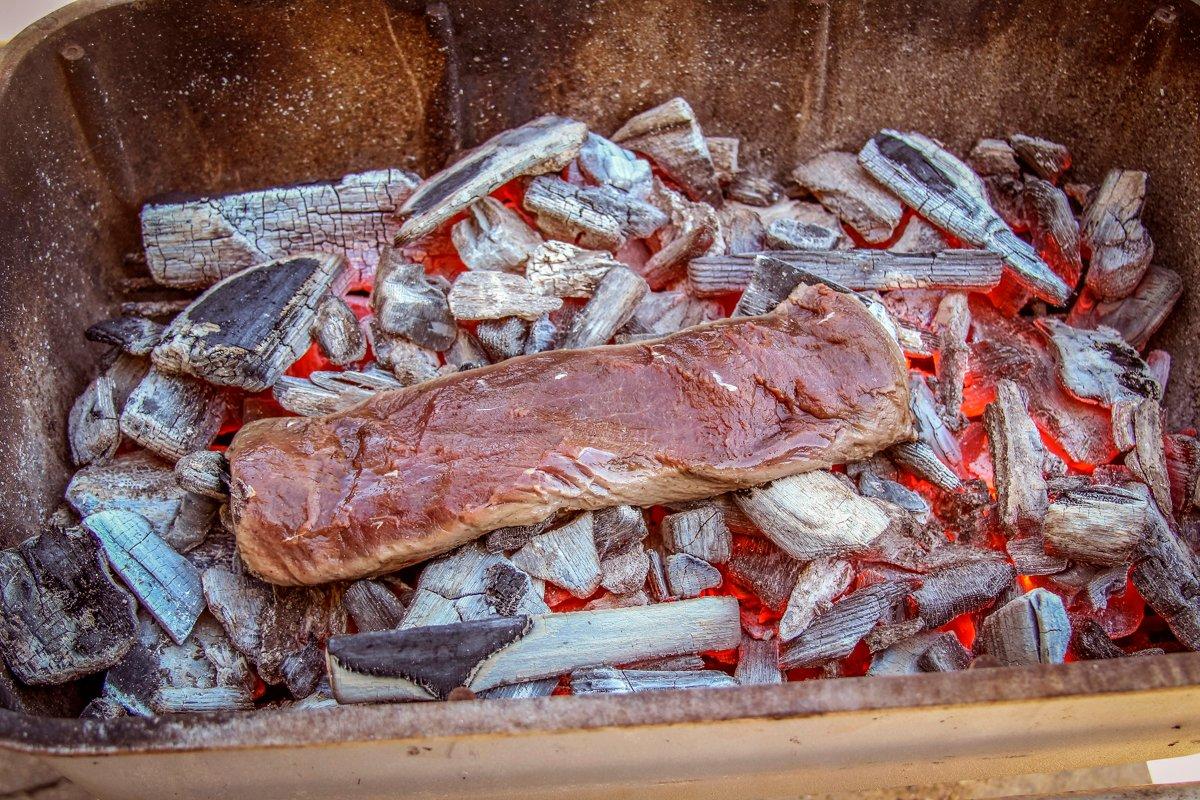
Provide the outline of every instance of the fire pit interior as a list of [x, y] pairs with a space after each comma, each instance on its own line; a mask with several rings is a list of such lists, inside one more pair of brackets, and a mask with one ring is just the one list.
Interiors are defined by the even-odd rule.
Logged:
[[[114, 6], [15, 45], [0, 65], [9, 131], [0, 202], [18, 224], [2, 233], [7, 437], [5, 560], [4, 703], [17, 711], [99, 717], [363, 702], [641, 692], [1120, 658], [1200, 648], [1194, 533], [1197, 475], [1195, 326], [1197, 121], [1178, 109], [1198, 99], [1196, 12], [1193, 6], [1081, 3], [1068, 20], [1037, 3], [949, 4], [916, 12], [902, 4], [761, 4], [733, 11], [704, 3], [574, 3], [536, 21], [519, 3], [410, 5], [361, 1], [326, 15], [317, 3], [162, 2]], [[777, 407], [779, 430], [745, 443], [733, 434], [755, 414], [756, 388]], [[540, 408], [571, 408], [544, 429], [569, 443], [523, 445]], [[194, 31], [184, 51], [156, 38], [165, 29]], [[416, 430], [420, 441], [402, 452], [385, 444]], [[605, 414], [630, 419], [599, 436]]]

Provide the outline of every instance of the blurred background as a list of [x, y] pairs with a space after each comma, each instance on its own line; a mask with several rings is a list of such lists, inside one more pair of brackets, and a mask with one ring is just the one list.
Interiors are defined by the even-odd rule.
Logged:
[[51, 11], [68, 4], [69, 0], [0, 0], [0, 43], [12, 38], [15, 34], [34, 21]]

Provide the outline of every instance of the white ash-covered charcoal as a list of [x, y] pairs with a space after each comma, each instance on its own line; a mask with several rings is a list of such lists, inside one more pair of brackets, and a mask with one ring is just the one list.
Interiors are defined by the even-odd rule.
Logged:
[[591, 512], [583, 512], [573, 520], [555, 529], [533, 537], [530, 542], [512, 555], [512, 563], [532, 576], [545, 580], [566, 590], [576, 597], [584, 599], [593, 594], [600, 585], [601, 569], [593, 531], [593, 516]]
[[341, 600], [344, 610], [359, 632], [364, 632], [395, 629], [400, 626], [406, 607], [388, 585], [382, 581], [370, 579], [355, 581], [346, 588]]
[[786, 670], [805, 667], [814, 667], [849, 655], [858, 643], [908, 595], [912, 585], [906, 581], [889, 581], [860, 588], [842, 598], [821, 614], [798, 636], [782, 648], [780, 666]]
[[141, 211], [142, 240], [150, 273], [162, 285], [185, 288], [203, 288], [251, 266], [306, 252], [345, 255], [351, 272], [367, 276], [374, 272], [379, 249], [391, 241], [399, 227], [395, 219], [399, 204], [412, 193], [419, 179], [410, 172], [393, 168], [346, 175], [336, 182], [267, 189], [179, 203], [148, 204]]
[[456, 367], [460, 371], [471, 369], [486, 365], [490, 362], [477, 338], [469, 331], [459, 328], [456, 333], [455, 341], [445, 353], [446, 364]]
[[754, 592], [765, 606], [775, 609], [781, 609], [789, 598], [805, 565], [790, 556], [766, 540], [757, 540], [754, 548], [743, 548], [733, 554], [728, 564], [728, 571], [731, 577]]
[[371, 295], [371, 302], [375, 325], [384, 333], [405, 338], [413, 343], [435, 351], [446, 350], [454, 343], [457, 328], [444, 290], [427, 276], [421, 264], [405, 263], [399, 250], [389, 248], [381, 255], [379, 268]]
[[[515, 566], [504, 554], [487, 552], [477, 544], [471, 543], [431, 562], [423, 570], [408, 605], [401, 627], [409, 628], [491, 618], [498, 615], [491, 603], [497, 596], [497, 579], [501, 577], [493, 568], [498, 565]], [[539, 584], [532, 582], [521, 587], [526, 591], [517, 598], [508, 593], [505, 603], [521, 608], [521, 614], [549, 613]], [[510, 579], [507, 586], [515, 586]]]
[[85, 336], [88, 340], [112, 345], [131, 355], [138, 356], [148, 356], [160, 340], [164, 329], [163, 325], [147, 318], [135, 316], [121, 316], [101, 321], [91, 326], [85, 332]]
[[736, 137], [726, 137], [710, 136], [705, 138], [715, 169], [718, 181], [723, 186], [727, 186], [739, 172], [739, 162], [740, 140]]
[[1066, 558], [1048, 553], [1046, 539], [1043, 535], [1034, 534], [1030, 535], [1022, 535], [1006, 540], [1005, 549], [1016, 570], [1017, 574], [1026, 576], [1055, 575], [1067, 570], [1069, 563]]
[[73, 404], [68, 415], [68, 442], [73, 463], [77, 466], [108, 462], [116, 453], [120, 444], [119, 410], [116, 405], [115, 386], [111, 377], [105, 373], [93, 379]]
[[984, 418], [992, 460], [1002, 522], [1010, 532], [1035, 530], [1041, 525], [1048, 506], [1047, 486], [1042, 472], [1047, 455], [1039, 433], [1028, 411], [1020, 389], [1015, 383], [1001, 379], [996, 386], [996, 399], [984, 410]]
[[739, 685], [774, 685], [784, 683], [785, 679], [779, 667], [780, 644], [778, 639], [762, 640], [743, 635], [738, 651], [738, 663], [733, 676]]
[[693, 200], [702, 201], [719, 208], [723, 200], [712, 156], [693, 110], [683, 98], [676, 97], [656, 107], [647, 110], [631, 118], [610, 137], [613, 142], [633, 151], [646, 155]]
[[938, 304], [936, 319], [939, 346], [935, 363], [938, 382], [938, 396], [942, 418], [951, 429], [960, 430], [966, 422], [961, 412], [964, 380], [969, 369], [969, 348], [967, 342], [971, 324], [969, 304], [964, 293], [947, 293]]
[[975, 647], [976, 652], [985, 654], [1001, 666], [1017, 666], [1062, 663], [1071, 638], [1071, 624], [1062, 601], [1058, 596], [1041, 587], [1019, 596], [992, 612], [980, 626]]
[[1139, 350], [1143, 350], [1151, 338], [1166, 319], [1183, 292], [1183, 282], [1178, 273], [1172, 270], [1152, 265], [1132, 293], [1123, 299], [1110, 302], [1096, 302], [1095, 298], [1080, 298], [1072, 309], [1066, 320], [1068, 324], [1078, 327], [1093, 328], [1099, 325], [1105, 325], [1118, 331], [1124, 340]]
[[288, 411], [304, 416], [320, 416], [347, 409], [378, 391], [401, 388], [405, 385], [390, 374], [373, 367], [366, 371], [315, 372], [307, 379], [284, 376], [272, 388], [272, 393], [277, 402]]
[[587, 127], [582, 123], [552, 115], [546, 115], [499, 134], [464, 154], [450, 165], [424, 182], [407, 199], [398, 212], [404, 221], [396, 237], [397, 245], [410, 242], [433, 231], [456, 214], [511, 180], [521, 176], [554, 173], [566, 166], [577, 156], [587, 135]]
[[110, 575], [104, 557], [82, 532], [48, 530], [0, 553], [0, 655], [20, 682], [37, 686], [62, 684], [109, 667], [118, 662], [134, 643], [136, 635], [136, 601]]
[[589, 133], [579, 152], [577, 163], [582, 174], [596, 184], [607, 185], [626, 192], [639, 199], [644, 199], [650, 194], [653, 184], [652, 168], [649, 162], [639, 158], [632, 152], [597, 134]]
[[704, 590], [720, 586], [723, 579], [720, 571], [707, 562], [686, 553], [674, 553], [666, 558], [666, 571], [668, 587], [673, 597], [690, 598], [698, 597]]
[[130, 396], [145, 377], [150, 368], [149, 358], [133, 356], [123, 352], [118, 354], [109, 366], [104, 370], [104, 374], [112, 380], [114, 389], [114, 404], [119, 416], [123, 410]]
[[175, 465], [174, 472], [177, 484], [186, 491], [221, 501], [228, 499], [229, 489], [229, 476], [228, 463], [223, 453], [214, 451], [199, 451], [181, 458]]
[[601, 571], [600, 586], [617, 596], [627, 596], [640, 592], [645, 585], [650, 571], [650, 563], [648, 555], [642, 543], [637, 541], [601, 557], [600, 565]]
[[556, 310], [562, 306], [561, 298], [544, 296], [525, 277], [494, 271], [463, 272], [456, 279], [449, 294], [449, 303], [452, 314], [457, 320], [472, 320], [495, 319], [516, 316], [528, 320], [533, 320], [542, 315]]
[[78, 471], [66, 488], [65, 498], [80, 517], [110, 509], [131, 511], [147, 519], [156, 535], [178, 550], [186, 551], [204, 539], [217, 505], [209, 499], [192, 495], [176, 481], [171, 465], [144, 451], [136, 451], [119, 456], [108, 464], [91, 466]]
[[576, 186], [556, 176], [544, 175], [533, 179], [527, 188], [523, 200], [523, 207], [534, 215], [539, 229], [552, 238], [574, 242], [588, 248], [613, 250], [629, 239], [648, 237], [668, 222], [667, 214], [646, 201], [608, 185], [592, 186]]
[[778, 629], [780, 640], [787, 642], [802, 634], [818, 615], [827, 611], [835, 599], [849, 588], [854, 576], [853, 564], [843, 559], [832, 559], [820, 558], [807, 563], [799, 574], [787, 602], [787, 606], [780, 620]]
[[528, 336], [529, 322], [515, 316], [499, 319], [479, 321], [476, 330], [477, 340], [492, 363], [496, 363], [524, 353]]
[[1126, 464], [1148, 488], [1159, 510], [1168, 521], [1173, 521], [1173, 506], [1170, 488], [1170, 478], [1166, 458], [1160, 406], [1156, 399], [1148, 398], [1134, 408], [1132, 422], [1134, 449], [1126, 458]]
[[597, 285], [591, 298], [574, 318], [558, 348], [564, 350], [592, 347], [608, 342], [621, 327], [629, 320], [637, 306], [650, 290], [645, 279], [622, 265], [610, 269]]
[[[919, 475], [945, 489], [951, 490], [957, 488], [959, 480], [955, 471], [963, 465], [963, 458], [958, 439], [948, 426], [944, 418], [949, 415], [947, 409], [939, 404], [925, 377], [918, 373], [912, 373], [909, 380], [910, 404], [918, 437], [918, 442], [899, 445], [894, 449], [913, 451], [900, 458]], [[922, 463], [917, 459], [924, 456], [916, 450], [923, 445], [943, 466]]]
[[596, 667], [582, 671], [572, 672], [570, 682], [572, 694], [579, 696], [615, 694], [629, 694], [649, 691], [731, 687], [739, 685], [738, 681], [723, 672], [715, 670], [696, 670], [674, 671], [617, 669], [610, 667]]
[[859, 161], [865, 169], [923, 216], [964, 241], [1000, 255], [1017, 280], [1040, 298], [1057, 305], [1065, 303], [1071, 290], [1037, 254], [1029, 244], [1020, 239], [989, 205], [982, 182], [964, 163], [928, 138], [916, 133], [903, 133], [885, 129], [869, 140], [859, 154]]
[[768, 248], [775, 250], [833, 250], [842, 239], [841, 231], [813, 223], [802, 222], [794, 219], [780, 219], [772, 222], [765, 230], [765, 243]]
[[1139, 493], [1113, 486], [1098, 485], [1064, 494], [1049, 505], [1043, 528], [1047, 550], [1073, 560], [1090, 564], [1116, 566], [1129, 564], [1150, 523], [1150, 512], [1146, 499]]
[[333, 364], [342, 366], [361, 360], [365, 357], [367, 342], [357, 317], [345, 300], [335, 295], [328, 295], [321, 301], [313, 324], [312, 337], [325, 357]]
[[923, 495], [889, 478], [884, 477], [872, 470], [862, 470], [857, 477], [858, 492], [865, 497], [879, 499], [903, 508], [922, 522], [927, 521], [931, 513], [931, 507]]
[[344, 256], [311, 254], [260, 264], [232, 275], [209, 288], [167, 326], [151, 357], [159, 371], [190, 374], [209, 383], [238, 387], [254, 393], [269, 388], [309, 347], [318, 306], [327, 295], [338, 292], [346, 276]]
[[1033, 246], [1041, 257], [1073, 291], [1083, 274], [1079, 226], [1065, 193], [1048, 181], [1026, 175], [1022, 194], [1024, 206], [1024, 212]]
[[691, 202], [657, 181], [653, 199], [669, 214], [670, 222], [657, 235], [661, 248], [650, 257], [639, 271], [654, 290], [665, 288], [686, 274], [686, 265], [691, 259], [708, 254], [717, 254], [726, 251], [719, 217], [713, 207], [701, 202]]
[[916, 602], [918, 616], [930, 628], [940, 627], [962, 614], [975, 611], [990, 603], [1013, 582], [1016, 576], [1013, 566], [998, 556], [993, 559], [980, 559], [935, 570], [924, 576], [922, 586], [911, 594]]
[[1145, 200], [1148, 176], [1143, 171], [1115, 169], [1108, 173], [1085, 212], [1081, 226], [1083, 250], [1090, 263], [1084, 283], [1099, 299], [1110, 301], [1125, 298], [1133, 292], [1146, 273], [1154, 253], [1154, 242], [1140, 220]]
[[525, 266], [525, 276], [537, 291], [549, 296], [583, 298], [591, 297], [598, 283], [611, 268], [623, 265], [607, 252], [582, 248], [566, 242], [552, 240], [543, 243], [531, 252]]
[[908, 220], [900, 237], [888, 246], [888, 251], [893, 253], [908, 254], [932, 254], [951, 248], [939, 230], [919, 216], [913, 216]]
[[200, 573], [193, 565], [154, 533], [148, 521], [134, 512], [112, 509], [91, 514], [83, 519], [82, 525], [99, 544], [113, 570], [137, 598], [142, 606], [179, 645], [185, 641], [205, 606]]
[[140, 621], [137, 643], [119, 664], [108, 671], [101, 696], [118, 704], [129, 714], [146, 717], [163, 714], [247, 710], [254, 708], [253, 693], [254, 679], [243, 656], [235, 650], [215, 620], [205, 615], [198, 620], [195, 630], [185, 643], [174, 642], [149, 618]]
[[377, 319], [373, 317], [366, 326], [368, 342], [375, 357], [377, 365], [388, 370], [404, 386], [414, 385], [434, 377], [438, 374], [439, 360], [436, 352], [402, 337], [389, 334], [381, 329]]
[[544, 613], [548, 608], [543, 600], [544, 586], [527, 573], [510, 563], [500, 561], [489, 566], [485, 571], [484, 599], [495, 616], [512, 616], [524, 613], [529, 614]]
[[1126, 657], [1126, 653], [1114, 643], [1099, 623], [1092, 619], [1082, 618], [1075, 623], [1071, 642], [1073, 650], [1080, 658], [1088, 660], [1098, 660], [1120, 658]]
[[1178, 641], [1191, 650], [1200, 650], [1200, 564], [1191, 548], [1171, 527], [1165, 519], [1151, 508], [1150, 523], [1138, 549], [1136, 562], [1130, 576], [1135, 587], [1150, 606], [1166, 623]]
[[726, 187], [725, 194], [728, 200], [759, 208], [767, 208], [779, 202], [784, 196], [784, 188], [776, 181], [770, 178], [742, 171], [736, 174], [730, 184]]
[[583, 605], [583, 610], [598, 610], [646, 605], [652, 602], [646, 591], [640, 589], [632, 593], [625, 595], [620, 595], [609, 592], [605, 592], [596, 598]]
[[695, 508], [666, 515], [661, 524], [663, 542], [667, 549], [674, 553], [684, 553], [714, 564], [727, 563], [731, 557], [732, 537], [726, 523], [723, 509], [715, 504], [706, 504]]
[[477, 693], [499, 686], [562, 675], [581, 668], [628, 663], [644, 659], [732, 648], [741, 640], [737, 600], [727, 597], [706, 597], [693, 600], [603, 610], [479, 620], [448, 625], [332, 637], [328, 646], [329, 671], [335, 696], [341, 703], [445, 698], [455, 689], [463, 686]]
[[1147, 399], [1156, 401], [1162, 398], [1162, 389], [1137, 351], [1124, 340], [1117, 331], [1102, 325], [1092, 330], [1077, 328], [1053, 318], [1046, 317], [1037, 320], [1038, 326], [1047, 334], [1054, 354], [1060, 380], [1064, 388], [1077, 398], [1112, 407], [1119, 403], [1135, 405]]
[[919, 619], [898, 621], [885, 621], [869, 631], [862, 641], [872, 655], [885, 651], [898, 643], [911, 638], [925, 631], [925, 624]]
[[529, 257], [542, 243], [542, 237], [526, 223], [519, 214], [492, 197], [484, 197], [470, 205], [465, 218], [454, 225], [451, 231], [451, 238], [460, 258], [469, 270], [494, 270], [519, 273]]
[[520, 699], [552, 696], [559, 684], [558, 676], [550, 678], [503, 685], [479, 692], [477, 696], [481, 698], [492, 699]]
[[768, 249], [767, 232], [755, 208], [740, 203], [732, 202], [724, 205], [717, 213], [726, 254], [734, 254], [759, 252]]
[[854, 230], [868, 243], [880, 244], [891, 238], [902, 218], [903, 210], [900, 201], [865, 170], [853, 153], [834, 151], [821, 154], [796, 167], [791, 174], [796, 183], [810, 192], [845, 224]]
[[341, 603], [340, 592], [332, 589], [280, 587], [269, 585], [248, 574], [218, 567], [206, 569], [202, 576], [204, 598], [211, 613], [218, 620], [236, 649], [253, 663], [258, 674], [266, 683], [286, 685], [296, 698], [310, 695], [321, 675], [313, 668], [321, 663], [320, 642], [332, 634], [343, 633], [346, 629], [346, 613]]
[[1007, 138], [1017, 156], [1039, 176], [1049, 182], [1056, 182], [1071, 167], [1071, 155], [1064, 145], [1041, 138], [1018, 133]]
[[941, 634], [935, 631], [921, 630], [913, 635], [899, 640], [873, 654], [867, 676], [896, 675], [909, 675], [921, 673], [920, 660]]
[[1016, 150], [1005, 140], [984, 138], [978, 141], [967, 156], [967, 164], [980, 176], [986, 177], [993, 176], [1007, 176], [1017, 178], [1022, 174], [1016, 159]]
[[816, 250], [781, 250], [731, 256], [710, 256], [694, 259], [689, 263], [688, 276], [700, 295], [720, 294], [748, 288], [754, 272], [753, 266], [758, 255], [766, 255], [855, 291], [937, 288], [965, 291], [988, 291], [999, 284], [1003, 262], [994, 254], [979, 250], [946, 250], [931, 254], [909, 254], [869, 249], [824, 251]]
[[768, 484], [735, 493], [733, 498], [744, 514], [787, 554], [799, 560], [842, 556], [864, 550], [883, 533], [892, 520], [888, 507], [876, 500], [859, 496], [838, 477], [824, 470], [817, 470], [780, 479]]
[[684, 291], [673, 290], [660, 292], [648, 292], [639, 302], [623, 329], [621, 335], [654, 337], [669, 334], [691, 326], [723, 318], [725, 314], [721, 306], [714, 301], [699, 299]]
[[228, 399], [223, 389], [189, 376], [168, 374], [152, 367], [129, 396], [121, 413], [119, 423], [122, 434], [141, 446], [170, 461], [175, 461], [192, 452], [207, 449], [216, 437], [228, 408]]
[[937, 634], [932, 643], [918, 659], [917, 666], [924, 672], [950, 672], [966, 670], [974, 659], [972, 653], [965, 647], [954, 633], [948, 632]]

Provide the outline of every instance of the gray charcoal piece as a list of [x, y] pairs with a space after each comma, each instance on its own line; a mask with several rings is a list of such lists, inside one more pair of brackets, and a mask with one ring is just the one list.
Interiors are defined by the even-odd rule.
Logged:
[[763, 640], [755, 639], [744, 635], [738, 649], [738, 662], [734, 676], [739, 685], [772, 685], [784, 683], [784, 677], [779, 666], [780, 647], [777, 639]]
[[969, 667], [973, 659], [971, 652], [965, 648], [955, 634], [948, 632], [944, 632], [937, 635], [933, 642], [918, 659], [917, 666], [924, 672], [949, 672], [965, 670]]
[[632, 152], [597, 134], [589, 133], [577, 157], [577, 163], [582, 174], [595, 183], [611, 186], [625, 191], [636, 197], [644, 199], [652, 189], [652, 169], [649, 162], [639, 158]]
[[1119, 403], [1137, 404], [1146, 399], [1162, 400], [1162, 389], [1147, 364], [1133, 347], [1126, 343], [1117, 331], [1102, 325], [1092, 330], [1077, 328], [1050, 317], [1037, 319], [1038, 326], [1048, 335], [1054, 355], [1060, 382], [1069, 393], [1083, 400], [1095, 402], [1111, 407]]
[[1071, 165], [1071, 155], [1065, 146], [1045, 139], [1018, 133], [1008, 137], [1013, 150], [1018, 157], [1042, 178], [1048, 181], [1057, 181]]
[[479, 320], [515, 317], [532, 320], [562, 307], [562, 299], [544, 296], [523, 276], [493, 271], [470, 271], [461, 274], [457, 277], [449, 293], [449, 301], [451, 312], [457, 320]]
[[721, 207], [722, 197], [713, 159], [694, 112], [685, 99], [676, 97], [660, 105], [642, 112], [629, 120], [610, 137], [613, 142], [635, 152], [645, 154], [694, 200], [704, 201], [715, 207]]
[[71, 407], [68, 417], [68, 442], [73, 463], [77, 466], [108, 462], [116, 453], [120, 444], [119, 411], [116, 404], [115, 386], [111, 376], [101, 374], [89, 384]]
[[343, 256], [313, 254], [284, 259], [254, 266], [224, 279], [207, 290], [169, 324], [151, 355], [156, 368], [167, 373], [185, 373], [213, 384], [237, 387], [252, 392], [264, 391], [276, 382], [286, 369], [308, 350], [318, 307], [327, 295], [338, 293], [346, 279], [346, 262]]
[[922, 586], [912, 593], [918, 615], [929, 629], [944, 625], [960, 615], [978, 610], [992, 601], [1013, 583], [1016, 573], [1012, 565], [999, 558], [962, 563], [935, 570], [924, 576]]
[[176, 480], [179, 486], [185, 491], [222, 501], [228, 498], [229, 490], [229, 467], [225, 455], [221, 452], [205, 450], [192, 453], [180, 459], [176, 464], [174, 470]]
[[663, 690], [731, 687], [739, 685], [738, 681], [725, 673], [714, 670], [696, 670], [674, 671], [617, 669], [611, 667], [598, 667], [571, 674], [571, 692], [576, 695], [617, 694], [627, 694]]
[[528, 258], [542, 245], [542, 238], [514, 211], [491, 197], [483, 197], [468, 208], [466, 217], [452, 227], [451, 237], [460, 258], [469, 270], [495, 270], [520, 273]]
[[558, 349], [577, 349], [601, 345], [609, 341], [617, 331], [628, 321], [637, 305], [649, 291], [647, 283], [641, 276], [622, 266], [610, 268], [597, 286], [591, 299], [576, 316]]
[[404, 615], [405, 607], [393, 591], [382, 581], [366, 579], [354, 582], [347, 587], [342, 598], [342, 604], [348, 616], [355, 624], [357, 630], [361, 632], [393, 629], [399, 627]]
[[173, 462], [189, 453], [208, 448], [216, 437], [228, 408], [228, 400], [223, 389], [186, 375], [172, 375], [152, 367], [129, 396], [121, 414], [119, 422], [122, 434], [148, 450]]
[[732, 548], [732, 536], [726, 524], [723, 509], [715, 503], [667, 515], [663, 518], [661, 530], [665, 546], [674, 553], [686, 553], [711, 564], [728, 563]]
[[0, 552], [0, 652], [15, 676], [23, 683], [38, 686], [61, 684], [107, 668], [120, 661], [136, 639], [136, 600], [112, 579], [103, 556], [86, 536], [50, 530], [31, 538], [14, 548]]
[[1105, 177], [1085, 212], [1081, 223], [1081, 237], [1085, 254], [1089, 256], [1089, 266], [1084, 284], [1102, 300], [1113, 301], [1129, 296], [1144, 277], [1154, 254], [1154, 244], [1141, 219], [1147, 189], [1148, 173], [1135, 170], [1113, 169]]
[[112, 345], [131, 355], [138, 356], [147, 356], [158, 343], [165, 326], [144, 317], [132, 316], [121, 316], [104, 320], [89, 327], [85, 332], [85, 336], [88, 340]]
[[319, 306], [313, 325], [312, 336], [323, 354], [331, 363], [341, 366], [362, 360], [366, 354], [366, 339], [356, 315], [344, 299], [335, 295], [327, 295]]
[[593, 512], [593, 531], [599, 556], [604, 557], [625, 549], [632, 544], [642, 542], [649, 533], [642, 510], [632, 506], [620, 505], [598, 510]]
[[739, 171], [739, 162], [740, 140], [735, 137], [727, 137], [707, 136], [705, 140], [709, 150], [719, 182], [723, 187], [728, 185]]
[[889, 581], [860, 588], [835, 603], [796, 638], [787, 643], [781, 654], [781, 666], [785, 669], [819, 666], [829, 661], [845, 657], [911, 590], [910, 581]]
[[539, 229], [550, 237], [577, 243], [584, 247], [611, 250], [618, 248], [630, 239], [650, 236], [669, 221], [667, 215], [651, 204], [628, 193], [610, 186], [577, 186], [549, 174], [532, 179], [523, 198], [524, 208], [535, 215]]
[[427, 277], [421, 264], [405, 263], [399, 250], [389, 249], [381, 256], [379, 268], [371, 296], [372, 309], [375, 315], [375, 324], [386, 334], [402, 337], [422, 347], [436, 351], [446, 350], [455, 342], [457, 330], [445, 291]]
[[729, 574], [740, 583], [751, 589], [767, 607], [774, 609], [782, 608], [796, 585], [797, 579], [805, 564], [795, 559], [768, 542], [763, 542], [757, 550], [745, 549], [733, 554], [728, 565]]
[[919, 665], [920, 660], [941, 634], [935, 631], [923, 631], [911, 636], [900, 640], [873, 655], [867, 674], [870, 676], [919, 674], [922, 670]]
[[601, 558], [601, 586], [608, 591], [620, 596], [630, 595], [641, 590], [645, 584], [649, 573], [650, 565], [648, 556], [641, 542], [637, 541], [628, 544], [624, 549], [609, 553]]
[[[503, 603], [519, 608], [522, 614], [548, 613], [540, 581], [518, 584], [506, 570], [503, 574], [496, 571], [498, 566], [513, 567], [513, 563], [501, 553], [488, 552], [477, 543], [471, 543], [426, 564], [416, 585], [416, 589], [408, 603], [401, 627], [408, 628], [481, 620], [497, 617], [494, 604], [504, 597]], [[514, 589], [522, 590], [523, 594], [514, 597]], [[502, 580], [507, 575], [511, 580]]]
[[902, 218], [903, 209], [900, 201], [863, 169], [853, 153], [833, 151], [821, 154], [796, 167], [791, 177], [803, 188], [809, 191], [825, 206], [869, 243], [879, 244], [889, 239]]
[[199, 571], [193, 565], [154, 533], [149, 523], [136, 513], [114, 509], [98, 512], [85, 517], [82, 524], [101, 546], [113, 570], [129, 588], [148, 612], [178, 644], [183, 644], [205, 606]]
[[1062, 663], [1071, 637], [1071, 625], [1061, 598], [1045, 589], [1037, 588], [1028, 593], [1018, 596], [990, 614], [980, 627], [975, 647], [977, 652], [984, 653], [1004, 667], [1040, 664]]
[[599, 557], [593, 534], [593, 518], [591, 512], [583, 512], [570, 522], [555, 529], [536, 536], [512, 556], [512, 563], [533, 577], [543, 579], [564, 589], [579, 598], [587, 598], [599, 588], [601, 576]]
[[566, 242], [551, 240], [543, 243], [531, 253], [525, 267], [525, 276], [538, 291], [546, 295], [561, 297], [587, 298], [591, 297], [600, 281], [611, 268], [622, 265], [609, 252], [582, 248]]
[[768, 247], [777, 250], [833, 250], [842, 239], [841, 231], [832, 229], [813, 223], [806, 223], [798, 220], [785, 218], [773, 221], [765, 230], [765, 241]]
[[1019, 387], [1011, 381], [1002, 379], [996, 382], [996, 399], [985, 408], [984, 417], [995, 475], [995, 483], [1002, 521], [1012, 533], [1040, 528], [1048, 507], [1047, 487], [1043, 475], [1046, 452], [1037, 428], [1026, 407], [1026, 402]]
[[723, 579], [719, 570], [702, 560], [686, 553], [675, 553], [666, 558], [666, 571], [668, 586], [673, 596], [684, 598], [698, 597], [704, 590], [720, 586]]
[[481, 346], [491, 362], [495, 363], [524, 354], [529, 330], [529, 323], [519, 317], [513, 316], [499, 319], [479, 321], [476, 330], [476, 336]]
[[848, 589], [854, 577], [854, 567], [848, 560], [821, 558], [809, 562], [798, 575], [788, 600], [786, 609], [778, 624], [779, 638], [785, 642], [793, 640], [806, 630], [817, 616], [826, 612], [833, 605], [834, 599]]

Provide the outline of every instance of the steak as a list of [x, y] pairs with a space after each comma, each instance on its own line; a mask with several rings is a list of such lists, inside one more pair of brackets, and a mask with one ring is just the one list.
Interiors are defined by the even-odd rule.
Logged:
[[500, 527], [539, 523], [561, 510], [594, 509], [622, 504], [644, 506], [705, 497], [863, 458], [912, 435], [906, 362], [896, 342], [856, 298], [822, 285], [805, 285], [768, 315], [719, 320], [651, 341], [525, 356], [373, 396], [351, 409], [325, 417], [263, 419], [245, 425], [230, 445], [231, 507], [238, 545], [248, 567], [265, 580], [284, 585], [309, 584], [381, 574], [430, 558]]

